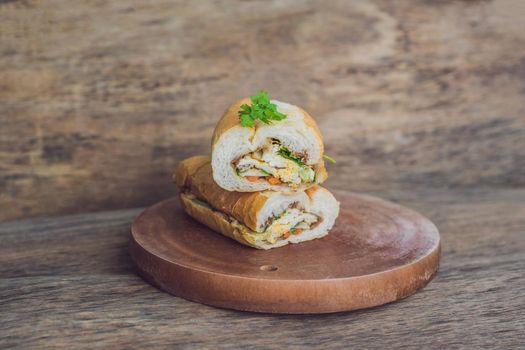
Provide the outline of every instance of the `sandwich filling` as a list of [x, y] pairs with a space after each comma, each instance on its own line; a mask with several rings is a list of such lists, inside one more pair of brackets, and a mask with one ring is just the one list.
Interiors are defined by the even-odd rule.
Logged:
[[271, 139], [266, 145], [254, 152], [248, 154], [244, 156], [237, 161], [233, 165], [238, 175], [251, 182], [262, 181], [266, 181], [273, 185], [284, 183], [295, 189], [299, 187], [302, 183], [310, 183], [315, 182], [316, 176], [313, 167], [306, 164], [304, 155], [297, 154], [284, 147], [277, 139]]
[[310, 230], [319, 220], [317, 215], [307, 212], [303, 208], [299, 208], [297, 205], [293, 205], [286, 209], [280, 214], [272, 218], [267, 221], [268, 224], [263, 232], [255, 232], [251, 231], [246, 233], [249, 237], [255, 241], [265, 241], [272, 244], [281, 239], [286, 239], [292, 235], [299, 235], [305, 230]]
[[216, 210], [210, 206], [207, 202], [200, 199], [190, 192], [185, 192], [183, 195], [190, 199], [194, 204], [202, 206], [222, 215], [231, 223], [234, 228], [241, 232], [244, 238], [249, 242], [253, 244], [266, 243], [274, 244], [279, 240], [283, 240], [287, 239], [292, 235], [300, 235], [303, 231], [312, 229], [321, 222], [320, 217], [301, 208], [298, 203], [294, 203], [284, 210], [283, 212], [267, 219], [263, 232], [253, 231], [245, 225], [232, 217]]

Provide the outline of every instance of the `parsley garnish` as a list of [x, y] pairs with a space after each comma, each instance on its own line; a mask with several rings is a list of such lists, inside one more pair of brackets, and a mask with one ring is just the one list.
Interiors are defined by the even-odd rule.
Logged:
[[241, 105], [241, 110], [239, 111], [239, 115], [241, 126], [246, 127], [253, 127], [257, 118], [266, 124], [270, 124], [272, 120], [282, 120], [286, 118], [286, 115], [281, 113], [277, 111], [277, 107], [275, 104], [271, 103], [267, 92], [265, 91], [261, 91], [256, 95], [250, 97], [252, 104], [251, 106], [245, 104]]

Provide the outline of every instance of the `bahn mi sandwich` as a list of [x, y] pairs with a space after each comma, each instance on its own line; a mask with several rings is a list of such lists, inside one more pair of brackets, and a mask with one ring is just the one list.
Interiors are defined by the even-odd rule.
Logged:
[[270, 99], [265, 91], [261, 91], [258, 95], [238, 101], [228, 108], [218, 123], [213, 133], [211, 163], [215, 182], [224, 189], [229, 191], [252, 192], [267, 190], [286, 192], [301, 191], [321, 183], [328, 178], [323, 159], [334, 160], [324, 154], [324, 148], [320, 131], [311, 116], [298, 106]]

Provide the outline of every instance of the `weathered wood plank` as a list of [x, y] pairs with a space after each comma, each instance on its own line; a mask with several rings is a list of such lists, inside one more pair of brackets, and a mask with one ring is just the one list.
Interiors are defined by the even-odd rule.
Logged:
[[170, 296], [151, 287], [134, 274], [126, 251], [130, 222], [138, 212], [134, 210], [9, 222], [0, 225], [0, 347], [10, 348], [17, 345], [26, 348], [123, 348], [164, 347], [175, 344], [177, 348], [302, 348], [307, 346], [329, 348], [404, 348], [412, 349], [475, 348], [519, 349], [524, 343], [525, 282], [523, 278], [525, 242], [525, 190], [427, 190], [418, 191], [394, 191], [381, 194], [385, 197], [415, 208], [432, 219], [441, 231], [443, 246], [442, 263], [438, 277], [422, 291], [401, 302], [365, 311], [327, 315], [305, 316], [284, 316], [252, 314], [212, 308]]
[[234, 100], [264, 87], [281, 99], [302, 105], [318, 120], [326, 140], [327, 152], [339, 160], [337, 165], [330, 167], [331, 186], [360, 191], [404, 190], [414, 186], [463, 187], [485, 186], [516, 187], [525, 185], [525, 31], [523, 3], [519, 0], [428, 2], [404, 0], [393, 3], [389, 1], [220, 1], [208, 2], [172, 1], [83, 2], [74, 5], [62, 0], [41, 2], [11, 1], [0, 3], [0, 219], [142, 206], [166, 197], [173, 191], [168, 176], [178, 161], [190, 155], [207, 152], [212, 128], [224, 108]]

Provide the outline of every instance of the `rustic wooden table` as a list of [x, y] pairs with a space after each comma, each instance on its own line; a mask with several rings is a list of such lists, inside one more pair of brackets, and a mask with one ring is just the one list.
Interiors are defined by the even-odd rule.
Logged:
[[[525, 343], [525, 80], [525, 3], [521, 0], [451, 1], [390, 0], [169, 1], [64, 1], [0, 0], [0, 222], [0, 274], [0, 348], [139, 348], [174, 345], [180, 348], [299, 348], [308, 346], [322, 348], [523, 348]], [[443, 252], [441, 269], [435, 280], [422, 291], [398, 303], [358, 312], [317, 316], [280, 316], [235, 312], [196, 304], [162, 293], [136, 277], [126, 250], [131, 221], [140, 210], [118, 209], [143, 207], [175, 194], [169, 176], [178, 162], [188, 156], [208, 152], [210, 133], [226, 105], [263, 87], [280, 99], [301, 105], [315, 117], [325, 137], [326, 151], [339, 161], [329, 168], [328, 188], [373, 194], [412, 207], [434, 221], [442, 233]]]
[[315, 347], [320, 348], [403, 348], [407, 349], [488, 348], [522, 348], [525, 341], [525, 285], [523, 275], [525, 268], [525, 190], [501, 190], [445, 191], [438, 190], [377, 193], [383, 197], [417, 209], [435, 222], [442, 234], [443, 251], [441, 268], [436, 278], [425, 289], [402, 301], [368, 310], [328, 315], [294, 316], [246, 313], [205, 306], [168, 295], [147, 284], [135, 274], [127, 250], [131, 222], [140, 210], [126, 210], [0, 223], [0, 347], [9, 348], [15, 346], [39, 348], [75, 347], [106, 348], [138, 348], [174, 345], [178, 348], [229, 348], [234, 347], [267, 348]]

